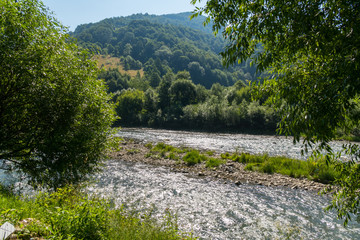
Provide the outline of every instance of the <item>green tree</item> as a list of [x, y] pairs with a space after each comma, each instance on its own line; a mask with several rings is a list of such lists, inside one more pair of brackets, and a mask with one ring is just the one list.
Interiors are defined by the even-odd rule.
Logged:
[[182, 79], [192, 80], [191, 79], [191, 77], [189, 72], [185, 70], [183, 71], [181, 71], [177, 72], [176, 77], [175, 75], [175, 80]]
[[70, 183], [75, 184], [87, 179], [94, 172], [98, 170], [106, 148], [111, 130], [111, 125], [114, 119], [114, 110], [103, 81], [97, 79], [98, 72], [95, 63], [91, 61], [88, 53], [79, 49], [68, 36], [65, 28], [50, 15], [45, 7], [39, 0], [7, 0], [0, 2], [0, 139], [0, 151], [1, 167], [11, 171], [19, 171], [27, 175], [31, 183], [56, 188]]
[[126, 43], [124, 47], [123, 54], [124, 56], [128, 56], [131, 55], [132, 51], [132, 45], [130, 43]]
[[191, 75], [191, 78], [196, 84], [201, 82], [202, 77], [204, 77], [205, 73], [205, 69], [198, 63], [200, 62], [190, 62], [188, 65], [188, 69]]
[[145, 99], [144, 92], [140, 90], [132, 89], [128, 89], [126, 90], [122, 90], [117, 98], [117, 104], [116, 111], [121, 120], [119, 120], [123, 123], [127, 123], [129, 125], [135, 125], [141, 122], [141, 115], [143, 110]]
[[184, 79], [180, 79], [175, 81], [171, 84], [171, 85], [169, 89], [169, 94], [171, 98], [171, 102], [174, 104], [178, 104], [181, 106], [185, 106], [195, 102], [197, 97], [197, 94], [195, 85], [189, 80]]
[[111, 69], [105, 70], [104, 69], [99, 73], [98, 78], [100, 79], [104, 79], [108, 87], [108, 91], [111, 92], [113, 92], [120, 91], [120, 90], [128, 88], [128, 79], [130, 79], [130, 76], [125, 74], [123, 75], [122, 75], [117, 68], [113, 69], [109, 68]]
[[[242, 62], [249, 58], [256, 64], [259, 70], [270, 70], [274, 76], [255, 88], [262, 94], [265, 94], [283, 113], [279, 129], [280, 133], [294, 136], [294, 142], [300, 141], [300, 136], [304, 136], [303, 141], [307, 147], [316, 142], [320, 144], [320, 149], [326, 149], [329, 153], [327, 157], [328, 161], [336, 161], [343, 174], [336, 182], [341, 189], [335, 192], [330, 208], [335, 208], [338, 212], [338, 216], [345, 219], [345, 225], [350, 218], [349, 213], [353, 213], [360, 217], [360, 172], [359, 161], [360, 153], [359, 146], [355, 144], [345, 145], [344, 150], [352, 156], [346, 164], [336, 160], [328, 143], [335, 138], [337, 129], [348, 129], [348, 118], [359, 126], [359, 118], [350, 115], [359, 100], [360, 86], [359, 70], [360, 66], [360, 1], [300, 0], [286, 1], [272, 0], [268, 1], [260, 0], [248, 1], [216, 0], [208, 0], [203, 8], [198, 8], [193, 16], [204, 13], [208, 16], [206, 23], [212, 22], [215, 33], [221, 32], [227, 40], [227, 46], [221, 54], [226, 65], [232, 64], [237, 61]], [[263, 51], [255, 52], [259, 45], [263, 46]], [[284, 108], [280, 109], [284, 99], [286, 103]], [[199, 0], [192, 0], [193, 4]]]
[[160, 84], [161, 78], [158, 71], [154, 70], [155, 71], [151, 71], [148, 75], [149, 75], [149, 83], [151, 87], [155, 88]]
[[166, 112], [170, 106], [170, 98], [169, 89], [172, 84], [173, 80], [174, 82], [175, 77], [173, 72], [170, 71], [165, 74], [160, 83], [158, 88], [159, 102], [159, 108], [164, 112]]

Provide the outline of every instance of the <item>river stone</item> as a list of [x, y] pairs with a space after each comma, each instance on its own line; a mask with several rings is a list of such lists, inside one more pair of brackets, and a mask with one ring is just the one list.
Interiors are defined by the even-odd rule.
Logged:
[[8, 239], [9, 236], [15, 231], [15, 227], [11, 224], [7, 222], [3, 224], [0, 228], [0, 238], [1, 240], [5, 240]]

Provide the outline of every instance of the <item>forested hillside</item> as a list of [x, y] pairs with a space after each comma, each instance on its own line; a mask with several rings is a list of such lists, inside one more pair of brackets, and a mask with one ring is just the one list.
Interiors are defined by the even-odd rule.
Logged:
[[[280, 119], [279, 113], [274, 111], [272, 106], [266, 103], [266, 97], [258, 101], [253, 101], [250, 95], [249, 82], [263, 79], [267, 74], [255, 72], [256, 66], [250, 66], [249, 60], [228, 68], [224, 68], [219, 54], [224, 48], [227, 42], [222, 38], [213, 36], [211, 27], [202, 26], [205, 18], [201, 16], [190, 20], [191, 13], [160, 15], [136, 14], [131, 16], [106, 19], [96, 23], [80, 25], [71, 35], [77, 38], [80, 45], [94, 51], [98, 66], [104, 69], [98, 77], [106, 80], [109, 92], [114, 93], [114, 99], [117, 103], [117, 112], [120, 117], [118, 124], [123, 126], [136, 125], [156, 127], [185, 128], [211, 130], [231, 130], [253, 132], [275, 132], [276, 126]], [[359, 132], [356, 127], [352, 133]]]
[[203, 26], [203, 16], [190, 21], [191, 12], [159, 16], [144, 14], [138, 14], [127, 17], [121, 17], [106, 19], [96, 23], [87, 24], [78, 26], [71, 35], [78, 39], [78, 43], [84, 47], [93, 50], [99, 67], [103, 69], [99, 77], [105, 80], [108, 86], [108, 91], [114, 93], [113, 98], [117, 105], [117, 113], [120, 118], [117, 123], [123, 126], [142, 126], [218, 130], [226, 129], [257, 132], [274, 131], [279, 118], [270, 106], [264, 105], [265, 100], [252, 102], [250, 94], [249, 82], [260, 79], [261, 75], [255, 72], [255, 66], [250, 66], [249, 61], [227, 68], [223, 67], [219, 53], [225, 47], [225, 40], [220, 37], [215, 37], [211, 32], [211, 28]]
[[246, 83], [247, 80], [251, 81], [256, 79], [258, 75], [255, 71], [255, 67], [250, 67], [248, 62], [225, 69], [218, 54], [224, 48], [224, 40], [220, 37], [216, 37], [210, 33], [211, 29], [205, 28], [202, 23], [203, 19], [190, 20], [191, 13], [183, 13], [159, 16], [139, 14], [126, 17], [122, 17], [106, 19], [97, 23], [87, 24], [78, 26], [73, 34], [82, 46], [95, 50], [104, 55], [108, 55], [121, 58], [124, 68], [134, 70], [142, 69], [147, 73], [148, 79], [152, 76], [156, 76], [162, 77], [170, 70], [175, 73], [179, 71], [189, 71], [192, 81], [196, 84], [200, 84], [209, 89], [215, 82], [225, 86], [233, 85], [237, 80], [241, 80]]

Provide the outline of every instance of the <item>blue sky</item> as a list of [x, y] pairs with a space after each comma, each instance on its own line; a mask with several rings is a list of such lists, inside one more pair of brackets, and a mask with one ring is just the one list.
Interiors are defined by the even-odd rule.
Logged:
[[[43, 3], [53, 11], [57, 19], [64, 25], [70, 27], [71, 32], [75, 29], [77, 25], [85, 23], [96, 22], [106, 18], [122, 16], [126, 16], [138, 13], [144, 13], [160, 15], [161, 14], [177, 13], [189, 11], [193, 11], [195, 7], [189, 3], [192, 0], [43, 0]], [[203, 6], [205, 1], [203, 0], [201, 4], [197, 4], [196, 6]]]

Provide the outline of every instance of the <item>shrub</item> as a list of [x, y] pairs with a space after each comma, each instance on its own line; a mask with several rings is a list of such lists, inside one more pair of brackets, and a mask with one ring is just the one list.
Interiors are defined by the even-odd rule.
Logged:
[[206, 156], [203, 155], [199, 153], [200, 152], [196, 150], [192, 150], [186, 154], [183, 158], [184, 162], [189, 166], [194, 165], [206, 160], [207, 159]]
[[265, 162], [264, 165], [263, 163], [259, 169], [261, 171], [265, 173], [271, 174], [275, 172], [275, 165], [274, 165], [269, 162]]
[[152, 148], [152, 150], [150, 151], [155, 152], [162, 152], [160, 151], [168, 152], [172, 152], [177, 150], [176, 148], [170, 145], [168, 145], [162, 142], [161, 142], [157, 144]]
[[216, 158], [209, 158], [206, 163], [206, 167], [211, 168], [217, 167], [224, 163], [224, 160]]
[[257, 171], [259, 167], [259, 163], [250, 163], [246, 165], [244, 169], [246, 170], [253, 171]]
[[40, 194], [36, 199], [35, 204], [38, 208], [43, 210], [43, 215], [51, 216], [50, 227], [52, 233], [58, 236], [70, 237], [76, 239], [105, 239], [104, 235], [107, 231], [107, 227], [109, 223], [110, 211], [110, 207], [108, 202], [104, 200], [94, 198], [90, 198], [84, 194], [72, 188], [66, 188], [62, 189], [58, 189], [58, 191], [50, 194], [46, 193]]

